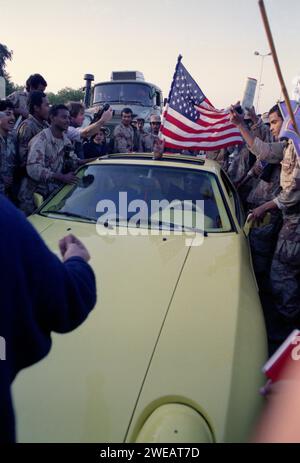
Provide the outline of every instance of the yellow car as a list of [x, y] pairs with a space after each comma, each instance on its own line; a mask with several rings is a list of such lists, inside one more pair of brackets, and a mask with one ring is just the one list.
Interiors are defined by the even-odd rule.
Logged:
[[217, 163], [197, 157], [167, 154], [155, 161], [151, 154], [107, 155], [78, 169], [78, 185], [65, 186], [42, 204], [30, 219], [50, 248], [59, 255], [58, 239], [71, 232], [83, 241], [92, 255], [91, 264], [97, 277], [98, 297], [97, 305], [83, 325], [70, 334], [54, 334], [51, 352], [44, 360], [18, 374], [13, 389], [19, 442], [240, 442], [248, 439], [262, 404], [258, 388], [265, 382], [260, 371], [267, 355], [265, 327], [246, 235], [243, 230], [244, 218], [235, 189]]

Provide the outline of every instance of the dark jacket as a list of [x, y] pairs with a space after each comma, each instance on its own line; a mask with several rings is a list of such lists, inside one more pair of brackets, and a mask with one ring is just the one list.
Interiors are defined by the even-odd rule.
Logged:
[[96, 290], [94, 273], [89, 265], [81, 257], [73, 257], [63, 263], [50, 251], [30, 224], [25, 218], [4, 196], [0, 194], [0, 254], [1, 264], [0, 287], [0, 333], [2, 344], [4, 337], [6, 348], [6, 359], [2, 361], [3, 355], [3, 348], [0, 352], [0, 442], [11, 442], [15, 441], [14, 417], [10, 390], [10, 386], [16, 375], [20, 370], [39, 361], [49, 352], [51, 345], [51, 331], [63, 333], [72, 330], [82, 323], [94, 306], [96, 299]]
[[108, 152], [107, 145], [106, 143], [98, 144], [97, 144], [92, 140], [83, 144], [83, 147], [84, 159], [88, 159], [90, 158], [103, 156], [107, 154]]

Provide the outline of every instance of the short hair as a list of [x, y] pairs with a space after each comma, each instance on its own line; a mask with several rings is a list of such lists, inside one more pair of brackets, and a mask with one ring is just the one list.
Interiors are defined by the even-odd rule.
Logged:
[[71, 101], [66, 104], [66, 105], [70, 113], [70, 116], [76, 118], [80, 112], [84, 111], [85, 110], [85, 106], [80, 102]]
[[36, 90], [29, 93], [28, 100], [27, 104], [29, 111], [30, 114], [34, 114], [34, 106], [38, 106], [39, 107], [41, 106], [43, 102], [43, 98], [47, 97], [46, 96], [45, 92], [37, 91]]
[[49, 113], [49, 117], [53, 117], [57, 116], [59, 111], [61, 110], [65, 110], [69, 111], [69, 109], [63, 104], [56, 104], [58, 105], [53, 105], [50, 109]]
[[94, 134], [91, 138], [93, 140], [94, 140], [96, 136], [100, 133], [103, 133], [105, 141], [106, 143], [107, 132], [106, 128], [102, 127], [104, 128], [100, 128], [98, 132], [99, 133]]
[[131, 108], [125, 107], [127, 108], [123, 108], [121, 112], [121, 116], [123, 113], [127, 114], [131, 114], [129, 115], [133, 116], [133, 110], [132, 112]]
[[37, 74], [30, 75], [26, 82], [26, 90], [30, 92], [30, 88], [37, 89], [39, 85], [43, 85], [43, 86], [47, 87], [47, 83], [45, 79], [42, 76], [42, 75], [35, 73]]
[[0, 111], [6, 111], [8, 109], [14, 110], [14, 106], [12, 102], [9, 100], [0, 100]]
[[283, 121], [283, 117], [278, 104], [275, 105], [270, 109], [268, 115], [269, 113], [269, 117], [272, 113], [277, 113], [277, 114]]

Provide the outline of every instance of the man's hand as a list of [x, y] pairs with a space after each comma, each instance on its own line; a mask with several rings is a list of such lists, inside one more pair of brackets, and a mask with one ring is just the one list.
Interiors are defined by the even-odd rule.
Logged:
[[101, 117], [99, 121], [99, 125], [104, 125], [111, 120], [113, 115], [113, 111], [111, 107], [106, 111], [105, 110]]
[[262, 174], [263, 170], [263, 166], [262, 168], [260, 161], [256, 161], [253, 167], [252, 168], [253, 174], [257, 177], [258, 177]]
[[153, 148], [153, 154], [154, 154], [153, 158], [156, 160], [158, 160], [162, 158], [164, 150], [165, 142], [165, 141], [158, 138], [155, 140]]
[[247, 219], [247, 222], [252, 221], [258, 221], [259, 224], [263, 219], [264, 217], [267, 212], [273, 209], [277, 209], [277, 206], [275, 202], [274, 201], [270, 201], [254, 209], [250, 214]]
[[74, 172], [70, 172], [66, 174], [60, 174], [60, 175], [58, 179], [60, 181], [63, 183], [68, 184], [76, 184], [78, 183], [78, 179]]
[[111, 107], [106, 111], [104, 112], [99, 120], [85, 127], [80, 129], [80, 135], [83, 139], [91, 137], [99, 132], [99, 129], [112, 119], [113, 111]]
[[247, 222], [252, 221], [256, 221], [260, 222], [264, 217], [268, 209], [267, 209], [265, 204], [262, 205], [256, 208], [252, 211], [248, 217]]
[[80, 257], [84, 259], [87, 263], [90, 259], [90, 255], [88, 251], [82, 242], [72, 234], [69, 234], [59, 241], [59, 246], [62, 257], [64, 262], [68, 259], [72, 257]]
[[234, 106], [231, 106], [230, 109], [230, 122], [239, 127], [243, 125], [244, 125], [244, 115], [237, 113]]

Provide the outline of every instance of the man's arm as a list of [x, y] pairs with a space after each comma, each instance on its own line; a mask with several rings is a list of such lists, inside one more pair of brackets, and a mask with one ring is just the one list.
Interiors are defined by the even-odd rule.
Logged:
[[110, 107], [108, 110], [104, 112], [100, 119], [94, 123], [84, 128], [79, 128], [79, 130], [81, 138], [86, 139], [84, 138], [89, 138], [98, 133], [100, 129], [101, 128], [108, 122], [110, 121], [112, 117], [113, 111]]
[[18, 153], [20, 165], [21, 167], [25, 167], [26, 165], [28, 152], [29, 150], [29, 145], [28, 147], [29, 142], [33, 137], [32, 131], [30, 127], [28, 126], [27, 122], [23, 122], [19, 127], [17, 134], [18, 149]]
[[69, 184], [73, 184], [77, 182], [76, 175], [72, 172], [65, 174], [58, 172], [53, 172], [52, 170], [45, 167], [45, 159], [46, 145], [47, 141], [45, 137], [37, 135], [30, 146], [27, 161], [26, 169], [28, 174], [31, 178], [37, 182], [42, 183], [47, 183], [53, 181]]
[[[95, 305], [96, 297], [95, 275], [87, 262], [89, 258], [89, 253], [81, 242], [71, 235], [64, 238], [59, 244], [64, 263], [50, 251], [30, 223], [11, 203], [2, 196], [0, 200], [0, 222], [1, 236], [0, 251], [6, 271], [2, 282], [8, 293], [2, 295], [4, 314], [6, 306], [10, 309], [4, 317], [12, 323], [8, 326], [10, 340], [7, 345], [11, 368], [10, 374], [12, 379], [19, 370], [36, 362], [47, 354], [51, 345], [51, 331], [64, 332], [70, 331], [78, 326], [84, 320]], [[12, 274], [14, 279], [12, 284]]]
[[289, 150], [293, 150], [293, 155], [292, 157], [296, 160], [296, 164], [293, 170], [292, 174], [292, 178], [291, 187], [282, 189], [278, 196], [273, 200], [279, 209], [284, 210], [287, 208], [294, 206], [300, 202], [300, 167], [299, 158], [295, 150], [294, 146], [291, 141], [286, 149]]
[[268, 143], [264, 142], [257, 137], [248, 128], [244, 122], [243, 116], [239, 115], [232, 106], [230, 113], [230, 119], [232, 123], [238, 127], [250, 151], [261, 160], [265, 160], [271, 163], [279, 163], [283, 158], [283, 151], [286, 143], [282, 142]]
[[7, 97], [8, 100], [11, 101], [14, 106], [14, 112], [15, 116], [22, 116], [23, 118], [27, 118], [29, 114], [29, 111], [27, 107], [27, 96], [22, 94], [21, 96], [18, 92], [14, 92]]

